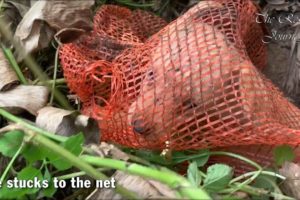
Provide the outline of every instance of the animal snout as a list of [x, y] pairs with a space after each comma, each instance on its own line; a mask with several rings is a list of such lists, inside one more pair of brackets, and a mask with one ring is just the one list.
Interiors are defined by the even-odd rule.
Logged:
[[145, 124], [142, 119], [135, 119], [137, 120], [133, 120], [132, 123], [133, 128], [134, 132], [141, 134], [144, 133], [145, 129]]
[[151, 132], [151, 128], [150, 128], [149, 124], [146, 123], [145, 120], [141, 119], [136, 119], [132, 121], [133, 131], [136, 133], [144, 135], [144, 136], [149, 134]]

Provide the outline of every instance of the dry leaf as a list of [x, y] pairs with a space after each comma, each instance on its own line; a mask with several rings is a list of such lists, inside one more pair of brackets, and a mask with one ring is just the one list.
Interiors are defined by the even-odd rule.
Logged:
[[290, 162], [286, 162], [282, 167], [279, 171], [280, 174], [286, 177], [286, 180], [281, 184], [282, 186], [283, 191], [288, 195], [293, 197], [297, 199], [300, 199], [300, 168], [299, 164], [292, 163]]
[[17, 0], [6, 0], [3, 6], [4, 11], [8, 11], [8, 10], [12, 11], [16, 14], [21, 16], [22, 18], [25, 15], [30, 8], [32, 4], [29, 0], [25, 0], [21, 1]]
[[0, 130], [0, 135], [3, 133], [16, 130], [22, 130], [25, 128], [20, 125], [21, 124], [16, 123], [8, 122], [9, 124], [4, 127], [3, 126]]
[[39, 1], [34, 4], [25, 15], [24, 17], [16, 29], [15, 38], [17, 40], [21, 43], [25, 50], [24, 55], [18, 55], [17, 60], [19, 61], [23, 59], [25, 55], [31, 52], [46, 48], [56, 32], [64, 28], [75, 28], [87, 30], [91, 30], [92, 26], [91, 16], [92, 12], [90, 8], [94, 3], [94, 0], [76, 1], [56, 0], [51, 1]]
[[25, 110], [29, 112], [34, 115], [36, 115], [38, 110], [39, 110], [47, 104], [48, 96], [49, 92], [47, 88], [43, 86], [28, 86], [20, 85], [13, 89], [5, 92], [0, 92], [0, 107], [10, 111], [10, 112], [15, 113], [19, 112], [19, 109]]
[[300, 52], [300, 46], [298, 42], [297, 42], [300, 38], [300, 26], [295, 27], [295, 31], [293, 36], [293, 40], [291, 40], [291, 44], [289, 46], [291, 47], [290, 52], [290, 54], [287, 60], [287, 70], [283, 79], [283, 87], [285, 92], [294, 99], [299, 101], [300, 87], [299, 88], [300, 80]]
[[[159, 182], [132, 175], [126, 174], [118, 170], [113, 176], [117, 183], [138, 194], [141, 199], [168, 199], [175, 198], [175, 192], [173, 191], [165, 185]], [[122, 151], [114, 145], [103, 142], [99, 145], [91, 145], [90, 147], [98, 156], [103, 157], [110, 157], [114, 159], [125, 160], [123, 161], [128, 161], [130, 157], [129, 155]], [[106, 189], [104, 190], [98, 189], [90, 195], [87, 199], [121, 199], [123, 198], [112, 189]]]
[[86, 32], [85, 30], [76, 28], [64, 28], [57, 32], [54, 37], [56, 41], [60, 41], [62, 43], [69, 43], [77, 39], [83, 34]]
[[267, 11], [271, 11], [275, 10], [280, 11], [298, 11], [300, 3], [296, 1], [279, 0], [266, 0], [267, 4], [268, 5], [264, 8], [265, 12]]
[[30, 6], [30, 1], [28, 0], [21, 0], [23, 1], [15, 0], [7, 0], [3, 3], [2, 7], [3, 15], [1, 15], [2, 18], [3, 16], [5, 20], [4, 20], [12, 30], [13, 32], [15, 31], [17, 26], [22, 19], [26, 12], [29, 10]]
[[114, 145], [113, 144], [109, 144], [104, 142], [101, 142], [100, 145], [91, 145], [90, 148], [91, 149], [99, 156], [102, 157], [110, 157], [114, 159], [120, 159], [118, 160], [128, 161], [129, 159], [129, 155], [126, 153], [122, 151]]
[[54, 133], [65, 136], [69, 136], [81, 132], [85, 135], [85, 143], [97, 143], [100, 141], [99, 136], [99, 130], [98, 125], [96, 121], [86, 116], [80, 114], [74, 111], [69, 111], [57, 108], [51, 107], [45, 107], [38, 111], [38, 115], [36, 119], [36, 123], [39, 127]]
[[[166, 186], [156, 181], [148, 180], [144, 178], [137, 176], [126, 174], [124, 172], [118, 171], [113, 176], [118, 184], [121, 185], [131, 191], [135, 192], [140, 198], [141, 199], [157, 199], [158, 197], [162, 198], [171, 199], [176, 199], [176, 197], [175, 192], [170, 189]], [[112, 189], [105, 189], [101, 190], [99, 189], [98, 191], [92, 194], [87, 198], [86, 197], [87, 200], [96, 199], [113, 199], [115, 200], [124, 199]]]
[[1, 52], [0, 50], [0, 91], [6, 91], [14, 87], [19, 84], [18, 78], [14, 70], [13, 70], [8, 62], [8, 61], [5, 57], [2, 50]]

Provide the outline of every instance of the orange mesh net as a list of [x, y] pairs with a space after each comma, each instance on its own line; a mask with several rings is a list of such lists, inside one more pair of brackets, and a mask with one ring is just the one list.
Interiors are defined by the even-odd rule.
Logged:
[[83, 112], [98, 120], [103, 141], [109, 141], [136, 148], [161, 149], [168, 147], [175, 150], [228, 147], [239, 145], [263, 145], [270, 146], [282, 144], [298, 145], [300, 141], [300, 111], [285, 99], [279, 90], [258, 71], [266, 65], [266, 49], [262, 39], [264, 35], [263, 27], [256, 20], [258, 10], [251, 0], [214, 0], [202, 1], [174, 21], [167, 25], [165, 21], [147, 12], [138, 10], [134, 11], [111, 5], [102, 6], [94, 18], [94, 29], [92, 33], [83, 36], [75, 42], [63, 45], [60, 51], [60, 55], [65, 77], [71, 90], [79, 96], [83, 104]]

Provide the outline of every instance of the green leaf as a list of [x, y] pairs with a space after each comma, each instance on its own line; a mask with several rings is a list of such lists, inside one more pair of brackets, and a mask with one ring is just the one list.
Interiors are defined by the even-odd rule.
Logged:
[[209, 150], [205, 149], [204, 150], [200, 150], [197, 152], [193, 152], [191, 155], [184, 152], [174, 152], [173, 157], [173, 164], [178, 164], [184, 162], [184, 161], [193, 160], [197, 161], [198, 167], [205, 165], [209, 158]]
[[[27, 167], [23, 169], [18, 173], [17, 178], [20, 180], [34, 180], [35, 176], [38, 180], [42, 181], [43, 179], [43, 177], [40, 171], [40, 170], [37, 169], [33, 167]], [[21, 190], [27, 191], [24, 193], [28, 194], [32, 194], [35, 193], [41, 189], [42, 188], [38, 188], [32, 187], [34, 188], [25, 188]]]
[[45, 159], [46, 156], [43, 150], [42, 151], [42, 147], [31, 144], [27, 144], [24, 149], [22, 153], [25, 159], [30, 163], [34, 163], [36, 161]]
[[225, 188], [229, 183], [232, 178], [233, 174], [233, 172], [232, 168], [227, 165], [223, 164], [215, 164], [207, 168], [207, 175], [205, 179], [204, 180], [204, 188], [210, 191], [214, 191], [216, 192], [221, 190]]
[[276, 164], [280, 166], [281, 165], [285, 162], [288, 161], [293, 161], [295, 157], [295, 154], [292, 148], [293, 147], [291, 147], [287, 145], [281, 145], [283, 146], [279, 146], [275, 148], [273, 152]]
[[13, 157], [20, 147], [22, 143], [24, 137], [24, 133], [21, 131], [11, 131], [6, 133], [0, 137], [0, 152], [5, 156], [9, 157]]
[[187, 172], [187, 177], [190, 182], [196, 187], [198, 187], [199, 186], [201, 181], [201, 177], [198, 169], [197, 163], [198, 162], [194, 161], [193, 162], [189, 164]]
[[57, 190], [54, 186], [52, 177], [47, 168], [45, 169], [44, 180], [48, 180], [49, 186], [48, 188], [42, 190], [42, 194], [46, 197], [53, 197], [53, 196]]
[[[251, 185], [257, 188], [265, 189], [266, 190], [272, 192], [274, 192], [274, 189], [273, 184], [276, 184], [276, 178], [264, 175], [259, 175], [255, 180], [253, 184]], [[253, 200], [266, 200], [271, 198], [266, 195], [262, 195], [256, 196], [257, 195], [252, 195], [251, 198]]]
[[[158, 153], [153, 151], [141, 150], [136, 150], [135, 152], [136, 156], [140, 157], [151, 162], [156, 163], [162, 165], [168, 165], [171, 163], [167, 161], [169, 160], [164, 159], [166, 158], [162, 156]], [[129, 153], [131, 153], [130, 151]]]
[[[198, 167], [201, 167], [205, 165], [209, 159], [209, 154], [205, 155], [204, 153], [204, 155], [198, 158], [194, 159], [191, 160], [196, 161]], [[207, 151], [204, 151], [201, 153], [208, 152], [208, 149]]]
[[26, 193], [26, 191], [18, 188], [9, 188], [8, 189], [7, 184], [3, 184], [1, 189], [0, 190], [0, 199], [19, 199], [23, 197]]
[[[75, 135], [70, 137], [64, 142], [60, 145], [72, 153], [77, 156], [78, 155], [82, 152], [82, 145], [84, 142], [84, 137], [82, 133]], [[45, 152], [48, 158], [50, 163], [56, 168], [61, 171], [64, 170], [71, 168], [72, 166], [69, 162], [62, 158], [58, 155], [52, 153], [51, 150], [47, 149], [46, 148]]]
[[[27, 194], [34, 194], [34, 197], [40, 189], [41, 188], [36, 187], [35, 189], [34, 187], [30, 188], [26, 187], [27, 188], [20, 188], [20, 185], [14, 185], [14, 179], [11, 179], [7, 181], [8, 184], [5, 183], [0, 190], [0, 199], [26, 199], [25, 196]], [[19, 182], [22, 180], [34, 180], [35, 176], [41, 183], [42, 179], [43, 181], [41, 172], [37, 169], [32, 167], [26, 167], [19, 172], [16, 178]], [[12, 187], [12, 186], [16, 186], [17, 187]], [[23, 183], [22, 186], [24, 187]], [[43, 186], [41, 185], [40, 185], [41, 187]]]

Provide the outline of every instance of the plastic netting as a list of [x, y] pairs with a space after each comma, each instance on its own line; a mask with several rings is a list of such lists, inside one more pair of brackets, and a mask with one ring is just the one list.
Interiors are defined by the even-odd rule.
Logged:
[[262, 39], [265, 33], [263, 27], [256, 22], [258, 10], [251, 0], [215, 0], [213, 1], [202, 1], [174, 21], [168, 24], [158, 17], [147, 12], [138, 10], [134, 11], [111, 5], [105, 5], [100, 8], [94, 19], [94, 29], [92, 33], [83, 36], [75, 42], [63, 45], [60, 51], [60, 56], [66, 80], [71, 90], [78, 95], [83, 104], [83, 112], [98, 120], [102, 139], [135, 148], [160, 149], [168, 148], [178, 150], [208, 148], [217, 148], [234, 146], [265, 145], [269, 147], [282, 144], [298, 145], [300, 141], [300, 111], [286, 99], [276, 87], [258, 71], [266, 65], [266, 49]]

